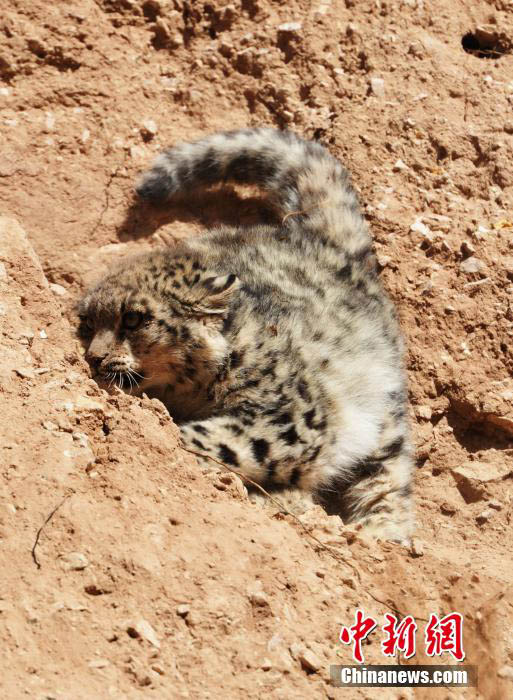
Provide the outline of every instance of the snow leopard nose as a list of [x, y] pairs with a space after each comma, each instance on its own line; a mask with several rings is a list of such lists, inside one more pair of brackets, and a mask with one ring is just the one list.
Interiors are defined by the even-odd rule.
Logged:
[[111, 349], [113, 340], [113, 332], [107, 329], [104, 329], [97, 332], [93, 338], [86, 352], [85, 358], [95, 370], [99, 370], [100, 366], [108, 355]]

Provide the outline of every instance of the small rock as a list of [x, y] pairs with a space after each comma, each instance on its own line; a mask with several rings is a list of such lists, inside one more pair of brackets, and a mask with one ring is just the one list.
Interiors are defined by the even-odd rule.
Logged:
[[268, 605], [268, 598], [263, 590], [263, 586], [261, 581], [257, 579], [257, 580], [247, 587], [247, 594], [252, 604], [258, 607], [263, 607]]
[[377, 97], [383, 97], [385, 92], [385, 83], [383, 79], [378, 77], [374, 77], [370, 79], [370, 84], [371, 92]]
[[497, 675], [502, 678], [513, 680], [513, 666], [505, 665], [498, 670]]
[[268, 658], [264, 658], [262, 661], [261, 665], [261, 669], [265, 671], [269, 671], [272, 667], [272, 663]]
[[488, 506], [493, 509], [498, 511], [502, 510], [503, 506], [502, 505], [499, 501], [495, 500], [492, 500], [488, 502]]
[[408, 166], [400, 159], [398, 159], [393, 166], [392, 170], [396, 172], [399, 171], [403, 171], [408, 169]]
[[19, 337], [20, 339], [20, 343], [25, 344], [30, 346], [32, 343], [35, 336], [34, 332], [32, 330], [28, 329], [26, 330], [21, 332]]
[[41, 331], [40, 329], [39, 335], [41, 339], [48, 339], [48, 336], [45, 330], [43, 328]]
[[460, 249], [463, 255], [468, 256], [473, 256], [476, 251], [474, 246], [468, 241], [463, 241], [461, 245]]
[[471, 256], [460, 263], [460, 268], [465, 274], [481, 273], [486, 270], [486, 266], [482, 261], [475, 257]]
[[89, 565], [89, 561], [85, 555], [79, 552], [73, 552], [66, 554], [59, 557], [60, 564], [63, 570], [83, 570]]
[[85, 396], [78, 396], [75, 400], [75, 407], [77, 411], [97, 411], [103, 413], [105, 409], [103, 404], [89, 397]]
[[478, 515], [476, 516], [476, 520], [478, 524], [482, 525], [489, 521], [491, 517], [493, 517], [494, 514], [492, 510], [488, 508], [483, 511]]
[[136, 672], [135, 675], [136, 678], [139, 686], [143, 687], [150, 686], [152, 682], [151, 678], [148, 674]]
[[377, 257], [378, 264], [382, 270], [383, 269], [386, 268], [390, 263], [392, 260], [391, 256], [384, 255], [380, 254], [379, 254], [375, 257]]
[[66, 288], [61, 285], [54, 283], [50, 283], [49, 286], [50, 290], [56, 295], [59, 296], [63, 296], [67, 295], [67, 292]]
[[453, 505], [447, 502], [443, 502], [440, 506], [440, 509], [443, 515], [453, 515], [457, 512], [457, 508]]
[[282, 32], [291, 33], [295, 33], [299, 32], [302, 28], [302, 24], [299, 22], [288, 22], [282, 24], [278, 26], [278, 31]]
[[87, 435], [85, 433], [76, 431], [78, 432], [72, 432], [72, 438], [74, 442], [78, 443], [79, 446], [84, 448], [88, 448], [89, 447], [89, 443]]
[[410, 549], [410, 554], [414, 557], [420, 557], [424, 555], [424, 547], [422, 542], [416, 538], [412, 538]]
[[159, 641], [155, 631], [151, 625], [147, 620], [141, 618], [133, 623], [128, 623], [126, 628], [128, 633], [131, 637], [137, 638], [140, 637], [146, 640], [155, 647], [159, 649], [160, 647], [160, 641]]
[[300, 644], [296, 642], [292, 644], [291, 644], [289, 648], [290, 653], [293, 659], [299, 659], [299, 655], [305, 650], [305, 647], [301, 644]]
[[410, 227], [410, 232], [419, 233], [424, 237], [431, 240], [433, 236], [431, 229], [425, 224], [424, 224], [420, 218], [417, 218], [414, 222]]
[[253, 591], [249, 596], [251, 603], [259, 607], [263, 607], [268, 605], [268, 598], [266, 594], [262, 591]]
[[110, 662], [106, 659], [102, 658], [97, 658], [99, 659], [94, 659], [89, 662], [88, 665], [90, 668], [97, 669], [101, 669], [106, 667], [109, 666]]
[[50, 112], [46, 112], [45, 115], [45, 130], [48, 131], [53, 131], [55, 128], [55, 116]]
[[143, 122], [140, 131], [144, 139], [149, 140], [153, 138], [157, 133], [158, 129], [156, 123], [150, 119]]
[[487, 485], [500, 480], [509, 473], [508, 468], [501, 470], [496, 465], [480, 462], [469, 462], [462, 466], [451, 469], [451, 473], [461, 494], [467, 503], [477, 502], [483, 498], [486, 492]]
[[299, 654], [298, 658], [300, 662], [303, 669], [309, 672], [316, 673], [321, 667], [321, 663], [317, 656], [310, 650], [306, 649]]
[[418, 417], [425, 420], [430, 420], [432, 416], [432, 412], [431, 408], [427, 405], [420, 405], [415, 408], [415, 412], [417, 416]]
[[356, 590], [357, 587], [355, 577], [352, 576], [342, 577], [342, 583], [347, 586], [355, 590]]
[[190, 610], [190, 606], [187, 604], [181, 604], [177, 606], [176, 611], [179, 616], [184, 618], [189, 614]]
[[14, 368], [14, 371], [21, 377], [27, 379], [33, 379], [35, 378], [35, 374], [33, 369], [29, 368]]

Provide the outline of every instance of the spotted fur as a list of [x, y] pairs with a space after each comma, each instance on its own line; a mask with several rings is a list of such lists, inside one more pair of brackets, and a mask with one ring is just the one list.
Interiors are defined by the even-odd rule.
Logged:
[[215, 134], [195, 143], [182, 144], [164, 152], [136, 186], [139, 196], [159, 203], [182, 191], [224, 180], [256, 184], [268, 192], [283, 217], [283, 225], [216, 229], [171, 249], [148, 253], [126, 261], [86, 294], [80, 305], [81, 327], [87, 347], [87, 357], [103, 381], [118, 381], [122, 387], [160, 397], [180, 426], [185, 443], [193, 449], [211, 455], [268, 487], [296, 488], [319, 495], [335, 488], [343, 491], [348, 520], [361, 522], [371, 535], [400, 540], [408, 538], [413, 525], [411, 483], [412, 452], [408, 431], [403, 346], [393, 307], [380, 284], [369, 234], [345, 168], [318, 143], [305, 141], [291, 133], [263, 128]]

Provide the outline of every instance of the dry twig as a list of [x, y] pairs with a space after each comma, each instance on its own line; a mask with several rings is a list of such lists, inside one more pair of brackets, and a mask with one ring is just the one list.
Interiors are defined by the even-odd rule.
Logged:
[[42, 525], [37, 532], [34, 544], [31, 551], [32, 556], [33, 560], [39, 570], [42, 567], [38, 560], [36, 554], [36, 549], [38, 545], [40, 537], [44, 528], [49, 522], [55, 514], [62, 506], [67, 499], [72, 495], [71, 491], [70, 493], [66, 494], [62, 500], [50, 513]]

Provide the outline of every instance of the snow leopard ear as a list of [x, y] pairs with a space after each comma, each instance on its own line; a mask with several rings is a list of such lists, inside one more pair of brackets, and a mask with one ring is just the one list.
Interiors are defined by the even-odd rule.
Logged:
[[221, 314], [227, 311], [231, 297], [240, 285], [240, 279], [234, 274], [229, 274], [222, 276], [214, 276], [203, 280], [202, 285], [205, 289], [206, 293], [201, 300], [199, 307], [202, 312], [209, 314]]

